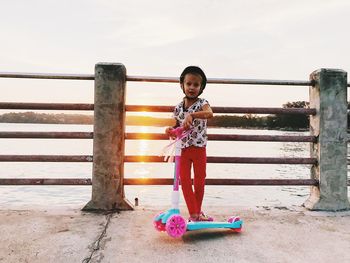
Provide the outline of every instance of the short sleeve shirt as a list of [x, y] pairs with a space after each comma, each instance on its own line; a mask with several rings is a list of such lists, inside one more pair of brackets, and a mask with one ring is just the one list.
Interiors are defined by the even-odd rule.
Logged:
[[[186, 148], [192, 146], [201, 147], [205, 147], [207, 143], [207, 119], [194, 119], [192, 124], [191, 131], [188, 135], [181, 139], [181, 148]], [[186, 116], [191, 113], [202, 111], [202, 107], [207, 104], [209, 104], [206, 99], [199, 98], [194, 104], [189, 107], [190, 108], [185, 109], [184, 104], [184, 100], [175, 107], [173, 115], [178, 124], [182, 126], [183, 123]]]

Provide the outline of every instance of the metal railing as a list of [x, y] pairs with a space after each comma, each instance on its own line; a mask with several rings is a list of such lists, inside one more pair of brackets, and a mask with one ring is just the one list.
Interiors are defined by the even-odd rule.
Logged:
[[[217, 134], [209, 134], [207, 139], [215, 141], [248, 141], [271, 142], [302, 142], [317, 143], [319, 139], [315, 136], [259, 135]], [[217, 157], [207, 156], [208, 163], [238, 163], [261, 164], [317, 165], [317, 158], [282, 158], [260, 157]], [[225, 178], [223, 179], [206, 179], [206, 184], [211, 185], [283, 185], [318, 186], [320, 182], [316, 179], [239, 179]], [[0, 155], [0, 162], [94, 162], [93, 156], [87, 155]], [[308, 109], [292, 108], [264, 108], [242, 107], [212, 107], [214, 113], [221, 113], [240, 114], [244, 113], [255, 114], [293, 114], [314, 116], [317, 112], [315, 108]], [[0, 109], [61, 110], [86, 110], [90, 111], [94, 110], [94, 104], [42, 103], [0, 102]], [[91, 185], [92, 181], [88, 178], [72, 178], [68, 179], [56, 178], [1, 178], [0, 185]], [[0, 138], [19, 138], [64, 139], [93, 139], [93, 132], [4, 132], [0, 132]], [[278, 80], [209, 78], [207, 83], [212, 84], [270, 85], [307, 86], [315, 86], [317, 82], [313, 79], [308, 81]], [[1, 72], [0, 78], [23, 78], [46, 79], [79, 80], [96, 80], [95, 75], [85, 74], [54, 74], [32, 73], [7, 73]], [[125, 178], [122, 174], [122, 185], [165, 185], [172, 184], [173, 178]], [[132, 112], [146, 111], [151, 112], [172, 112], [174, 106], [134, 105], [125, 105], [125, 111]], [[124, 81], [135, 82], [154, 82], [177, 83], [179, 78], [163, 77], [126, 76]], [[124, 140], [164, 140], [168, 139], [165, 134], [149, 133], [125, 133]], [[123, 156], [123, 162], [164, 162], [163, 158], [158, 156]], [[346, 83], [346, 87], [350, 87], [350, 83]]]
[[[212, 84], [231, 84], [254, 85], [272, 85], [303, 86], [314, 86], [315, 81], [311, 80], [306, 81], [298, 80], [279, 80], [257, 79], [244, 79], [222, 78], [208, 78], [207, 83]], [[72, 80], [95, 80], [95, 75], [91, 74], [75, 74], [53, 73], [34, 73], [12, 72], [0, 72], [0, 78], [17, 78], [40, 79], [49, 79]], [[127, 76], [126, 79], [128, 81], [143, 82], [155, 82], [178, 83], [180, 78], [174, 77], [135, 76]], [[350, 83], [347, 83], [347, 86], [350, 87]]]
[[[316, 142], [316, 137], [310, 136], [292, 136], [258, 135], [214, 134], [209, 134], [207, 139], [215, 141], [249, 141], [272, 142]], [[33, 103], [11, 102], [0, 102], [0, 109], [35, 110], [69, 110], [90, 111], [94, 110], [94, 104], [62, 103]], [[317, 185], [317, 180], [305, 179], [249, 179], [207, 179], [206, 183], [212, 185], [309, 185]], [[212, 107], [214, 113], [221, 113], [240, 114], [244, 113], [251, 114], [281, 114], [304, 115], [316, 115], [316, 109], [298, 108], [264, 108], [242, 107]], [[93, 156], [86, 155], [0, 155], [0, 162], [93, 162]], [[208, 163], [224, 163], [275, 164], [316, 164], [316, 158], [284, 158], [210, 157], [207, 158]], [[0, 138], [71, 139], [93, 139], [93, 132], [20, 132], [0, 132]], [[216, 78], [208, 78], [208, 84], [233, 84], [307, 86], [313, 85], [313, 81], [271, 80], [260, 80]], [[47, 179], [43, 178], [39, 179], [34, 178], [32, 179], [0, 179], [0, 184], [7, 185], [41, 185], [53, 184], [56, 185], [84, 185], [91, 184], [91, 179]], [[79, 80], [94, 80], [96, 76], [87, 74], [55, 74], [33, 73], [3, 73], [0, 73], [0, 78], [21, 78], [44, 79]], [[142, 111], [155, 112], [172, 112], [174, 106], [134, 105], [126, 105], [125, 110], [131, 112], [138, 112]], [[171, 184], [172, 179], [164, 178], [149, 178], [146, 180], [143, 178], [125, 178], [123, 182], [127, 185], [162, 184]], [[125, 133], [125, 139], [130, 140], [168, 140], [166, 134]], [[163, 77], [127, 76], [127, 81], [146, 82], [156, 82], [177, 83], [179, 78]], [[164, 162], [162, 157], [157, 156], [125, 156], [124, 162]]]

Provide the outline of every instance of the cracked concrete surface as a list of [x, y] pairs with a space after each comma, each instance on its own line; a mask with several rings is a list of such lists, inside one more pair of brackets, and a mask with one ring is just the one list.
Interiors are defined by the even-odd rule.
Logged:
[[83, 259], [82, 263], [90, 263], [93, 259], [94, 258], [94, 261], [99, 262], [103, 259], [103, 256], [97, 259], [93, 256], [95, 256], [95, 253], [99, 251], [101, 249], [101, 245], [103, 241], [103, 237], [104, 239], [106, 236], [107, 229], [111, 220], [112, 214], [107, 214], [106, 217], [106, 222], [103, 228], [102, 232], [98, 237], [93, 243], [93, 244], [89, 246], [90, 250], [91, 253], [87, 257]]
[[[350, 248], [350, 212], [311, 212], [299, 207], [288, 207], [281, 209], [271, 207], [235, 208], [235, 214], [239, 214], [244, 221], [244, 229], [242, 233], [235, 233], [228, 230], [205, 230], [188, 232], [180, 239], [172, 239], [164, 233], [159, 233], [153, 229], [152, 220], [155, 214], [168, 208], [139, 207], [134, 211], [124, 212], [104, 215], [82, 212], [78, 209], [59, 210], [55, 209], [39, 210], [0, 210], [0, 230], [2, 242], [0, 244], [0, 262], [82, 262], [86, 263], [109, 262], [169, 262], [239, 262], [291, 262], [295, 263], [302, 262], [350, 262], [350, 256], [348, 252]], [[232, 215], [232, 207], [212, 207], [206, 210], [220, 221]]]
[[88, 255], [91, 242], [96, 239], [104, 228], [106, 219], [105, 216], [94, 214], [83, 213], [78, 210], [52, 211], [53, 210], [37, 211], [30, 211], [2, 210], [0, 220], [0, 229], [2, 240], [0, 247], [0, 262], [80, 262]]

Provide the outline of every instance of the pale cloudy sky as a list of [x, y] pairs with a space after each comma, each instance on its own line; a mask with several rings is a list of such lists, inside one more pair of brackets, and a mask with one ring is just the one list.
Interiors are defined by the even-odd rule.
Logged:
[[[285, 79], [292, 80], [306, 80], [312, 71], [322, 67], [337, 68], [350, 72], [350, 39], [349, 35], [350, 15], [350, 1], [343, 0], [298, 0], [290, 1], [280, 0], [242, 1], [216, 0], [168, 1], [162, 0], [144, 1], [122, 0], [88, 0], [52, 1], [48, 0], [8, 1], [2, 0], [0, 12], [0, 72], [38, 72], [75, 73], [92, 74], [96, 62], [120, 62], [126, 66], [128, 75], [164, 76], [177, 77], [186, 65], [198, 65], [202, 67], [209, 78]], [[89, 103], [93, 101], [93, 81], [86, 81], [0, 79], [1, 101], [56, 102], [84, 102]], [[219, 85], [209, 85], [203, 95], [209, 100], [212, 106], [280, 106], [287, 101], [308, 100], [308, 87], [282, 87]], [[128, 104], [155, 104], [172, 105], [178, 102], [183, 95], [176, 84], [150, 84], [129, 82], [128, 87]]]

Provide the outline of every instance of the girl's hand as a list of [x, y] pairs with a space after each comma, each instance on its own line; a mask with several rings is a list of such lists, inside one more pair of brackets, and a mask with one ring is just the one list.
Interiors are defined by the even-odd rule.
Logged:
[[167, 135], [173, 139], [177, 138], [176, 137], [176, 136], [173, 131], [174, 129], [171, 127], [167, 127], [165, 131], [166, 135]]
[[191, 125], [192, 127], [193, 118], [191, 114], [188, 114], [185, 118], [183, 124], [184, 129], [186, 130], [190, 129]]

